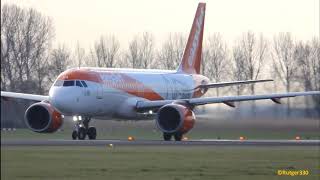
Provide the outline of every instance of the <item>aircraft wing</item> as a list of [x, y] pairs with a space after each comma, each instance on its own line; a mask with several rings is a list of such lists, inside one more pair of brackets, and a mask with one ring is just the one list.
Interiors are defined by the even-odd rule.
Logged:
[[195, 106], [209, 104], [219, 103], [223, 103], [229, 106], [234, 107], [235, 107], [234, 102], [246, 101], [261, 100], [269, 99], [276, 103], [281, 104], [280, 99], [282, 98], [286, 98], [300, 96], [316, 95], [320, 95], [320, 91], [311, 91], [307, 92], [300, 92], [278, 93], [274, 94], [254, 95], [246, 95], [236, 96], [214, 97], [194, 98], [188, 99], [172, 100], [168, 100], [146, 101], [138, 101], [136, 105], [136, 110], [141, 111], [157, 109], [167, 104], [169, 104], [175, 102], [182, 102], [187, 104], [191, 106]]
[[239, 81], [227, 82], [211, 83], [197, 86], [195, 89], [200, 88], [205, 88], [203, 89], [210, 88], [217, 88], [229, 86], [238, 85], [250, 84], [264, 82], [269, 82], [274, 80], [270, 79], [266, 79], [264, 80], [251, 80]]
[[33, 94], [17, 93], [11, 92], [1, 91], [1, 99], [14, 98], [30, 100], [37, 101], [49, 100], [49, 96], [37, 95]]

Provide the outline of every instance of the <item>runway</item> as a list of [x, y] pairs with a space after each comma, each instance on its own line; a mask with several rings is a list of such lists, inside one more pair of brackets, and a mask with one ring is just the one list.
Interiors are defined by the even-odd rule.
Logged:
[[320, 146], [320, 140], [228, 140], [208, 139], [192, 140], [176, 142], [176, 141], [149, 140], [137, 140], [133, 141], [123, 140], [66, 140], [62, 139], [46, 140], [7, 140], [1, 139], [1, 146], [104, 146], [112, 144], [114, 146]]

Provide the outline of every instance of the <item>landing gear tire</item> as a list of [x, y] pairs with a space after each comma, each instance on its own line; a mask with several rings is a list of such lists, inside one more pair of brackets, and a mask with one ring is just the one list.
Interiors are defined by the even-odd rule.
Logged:
[[177, 141], [181, 141], [183, 136], [184, 135], [180, 133], [176, 133], [175, 135], [174, 133], [174, 139]]
[[80, 140], [84, 140], [86, 136], [87, 133], [85, 128], [84, 127], [80, 127], [78, 131], [78, 139]]
[[75, 140], [76, 140], [78, 136], [78, 133], [75, 129], [72, 133], [72, 139]]
[[90, 124], [91, 117], [88, 117], [80, 118], [81, 116], [78, 118], [80, 119], [76, 119], [76, 122], [74, 130], [72, 133], [72, 139], [75, 140], [77, 139], [82, 140], [86, 139], [86, 136], [88, 136], [88, 139], [93, 140], [91, 139], [96, 139], [97, 133], [97, 131], [95, 127], [89, 127], [89, 122]]
[[172, 135], [172, 134], [167, 133], [163, 133], [163, 137], [165, 141], [171, 141]]
[[96, 139], [97, 133], [96, 128], [94, 127], [89, 127], [87, 133], [89, 139], [92, 140]]

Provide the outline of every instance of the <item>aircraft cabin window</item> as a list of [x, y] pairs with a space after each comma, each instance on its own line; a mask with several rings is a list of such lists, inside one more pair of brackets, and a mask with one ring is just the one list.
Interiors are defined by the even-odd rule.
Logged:
[[83, 81], [81, 81], [84, 87], [88, 87], [86, 83], [84, 82], [86, 81], [81, 80]]
[[64, 81], [63, 85], [64, 87], [67, 86], [74, 86], [74, 81]]
[[77, 80], [76, 82], [76, 86], [83, 87], [81, 83], [79, 83], [81, 82]]
[[57, 80], [54, 85], [55, 86], [62, 86], [63, 85], [63, 81], [61, 80]]

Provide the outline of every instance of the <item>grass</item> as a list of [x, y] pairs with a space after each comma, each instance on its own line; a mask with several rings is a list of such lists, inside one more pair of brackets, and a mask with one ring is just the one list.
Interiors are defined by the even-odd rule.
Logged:
[[[293, 139], [297, 136], [299, 136], [303, 139], [320, 139], [320, 131], [304, 130], [294, 130], [296, 129], [288, 130], [272, 130], [250, 129], [224, 129], [224, 128], [213, 130], [197, 130], [196, 128], [186, 135], [190, 139], [215, 139], [219, 138], [224, 139], [239, 139], [240, 136], [244, 136], [250, 139]], [[127, 139], [128, 136], [133, 136], [137, 139], [153, 139], [155, 140], [162, 139], [162, 133], [157, 130], [150, 128], [122, 127], [124, 128], [114, 129], [111, 131], [107, 129], [98, 129], [98, 139]], [[71, 139], [71, 134], [72, 128], [65, 129], [66, 130], [48, 134], [43, 133], [41, 134], [33, 132], [27, 129], [17, 129], [16, 131], [12, 131], [8, 132], [1, 131], [1, 139]]]
[[[148, 179], [167, 179], [171, 180], [208, 179], [235, 179], [239, 180], [246, 179], [265, 179], [269, 180], [278, 179], [319, 179], [320, 168], [319, 163], [320, 156], [319, 151], [319, 147], [246, 147], [230, 146], [226, 147], [206, 146], [188, 146], [184, 147], [170, 146], [140, 146], [136, 147], [122, 146], [118, 146], [113, 148], [107, 147], [50, 147], [43, 146], [39, 147], [1, 147], [1, 179], [28, 179], [32, 180], [43, 179], [119, 179], [141, 180]], [[294, 177], [286, 176], [277, 177], [276, 173], [280, 169], [285, 169], [308, 170], [310, 174], [307, 176]]]

